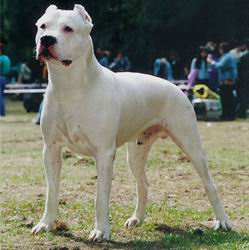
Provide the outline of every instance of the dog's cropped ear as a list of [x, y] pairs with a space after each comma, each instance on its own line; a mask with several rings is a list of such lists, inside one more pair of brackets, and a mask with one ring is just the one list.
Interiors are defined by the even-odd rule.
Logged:
[[56, 5], [50, 5], [46, 10], [45, 12], [47, 13], [51, 11], [57, 10], [58, 9]]
[[74, 11], [78, 12], [82, 17], [84, 22], [89, 25], [90, 31], [93, 26], [92, 20], [90, 16], [82, 5], [78, 4], [75, 4], [74, 7]]

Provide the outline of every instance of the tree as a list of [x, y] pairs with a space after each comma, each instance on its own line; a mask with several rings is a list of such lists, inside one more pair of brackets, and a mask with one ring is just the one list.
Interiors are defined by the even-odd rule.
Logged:
[[[249, 36], [249, 31], [248, 27], [249, 19], [249, 4], [248, 0], [191, 0], [187, 1], [183, 0], [107, 0], [103, 1], [99, 0], [86, 0], [81, 2], [85, 7], [93, 19], [94, 27], [92, 34], [95, 47], [100, 47], [111, 50], [113, 56], [119, 50], [124, 51], [130, 58], [134, 70], [146, 71], [150, 68], [155, 57], [160, 56], [166, 56], [170, 50], [178, 51], [186, 64], [194, 55], [195, 48], [200, 45], [212, 40], [216, 42], [225, 41], [233, 42], [240, 41]], [[32, 51], [35, 46], [34, 40], [36, 29], [34, 25], [38, 17], [43, 14], [50, 1], [46, 0], [26, 0], [22, 1], [16, 0], [3, 0], [1, 11], [2, 20], [1, 25], [1, 39], [6, 41], [8, 52], [15, 62], [24, 60], [32, 56]], [[72, 9], [74, 4], [72, 0], [62, 1], [57, 0], [52, 2], [61, 8]]]

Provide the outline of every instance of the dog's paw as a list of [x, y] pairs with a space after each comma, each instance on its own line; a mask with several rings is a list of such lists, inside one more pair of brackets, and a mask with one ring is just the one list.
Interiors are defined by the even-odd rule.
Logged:
[[232, 228], [231, 223], [227, 220], [218, 220], [214, 222], [215, 226], [215, 230], [219, 230], [230, 231]]
[[93, 241], [94, 242], [98, 242], [109, 241], [110, 239], [110, 232], [102, 232], [101, 230], [95, 229], [93, 230], [92, 230], [89, 236], [89, 240]]
[[53, 229], [54, 223], [48, 223], [41, 221], [37, 224], [37, 225], [33, 227], [31, 232], [33, 233], [31, 234], [37, 234], [38, 232], [43, 230], [48, 231], [52, 229]]
[[139, 225], [140, 223], [139, 219], [134, 216], [131, 217], [126, 221], [124, 225], [126, 229], [128, 229]]

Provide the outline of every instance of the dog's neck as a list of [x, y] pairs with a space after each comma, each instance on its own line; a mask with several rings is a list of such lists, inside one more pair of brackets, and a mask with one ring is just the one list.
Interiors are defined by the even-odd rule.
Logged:
[[49, 81], [55, 89], [61, 92], [63, 90], [67, 92], [74, 89], [79, 89], [78, 87], [82, 88], [87, 87], [91, 84], [93, 78], [97, 77], [102, 71], [102, 66], [98, 62], [94, 54], [92, 41], [89, 35], [89, 40], [84, 49], [83, 54], [74, 60], [72, 62], [69, 66], [64, 66], [61, 62], [51, 63], [47, 63], [49, 77]]

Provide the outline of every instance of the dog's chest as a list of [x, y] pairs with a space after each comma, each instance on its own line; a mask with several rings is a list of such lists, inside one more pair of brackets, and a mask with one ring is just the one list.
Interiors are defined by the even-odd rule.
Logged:
[[57, 125], [58, 133], [58, 137], [61, 142], [62, 145], [67, 147], [76, 153], [90, 156], [94, 156], [95, 152], [95, 148], [90, 141], [86, 131], [79, 123], [75, 122], [67, 122], [62, 125], [58, 124]]

